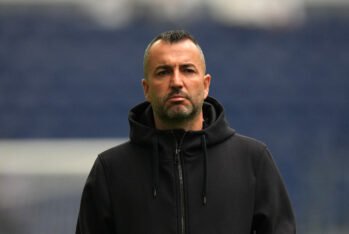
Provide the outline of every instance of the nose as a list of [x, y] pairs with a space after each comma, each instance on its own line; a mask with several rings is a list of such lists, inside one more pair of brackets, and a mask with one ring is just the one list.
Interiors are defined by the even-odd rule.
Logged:
[[179, 71], [175, 71], [171, 77], [170, 84], [172, 88], [182, 88], [183, 86], [183, 78], [180, 72]]

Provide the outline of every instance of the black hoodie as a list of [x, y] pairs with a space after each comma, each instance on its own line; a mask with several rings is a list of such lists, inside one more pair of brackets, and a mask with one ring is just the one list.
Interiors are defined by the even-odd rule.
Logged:
[[266, 146], [255, 140], [238, 134], [227, 124], [222, 106], [213, 98], [207, 97], [203, 108], [205, 123], [202, 131], [158, 130], [154, 127], [151, 105], [145, 102], [133, 108], [129, 113], [130, 130], [130, 141], [101, 153], [96, 160], [87, 180], [82, 197], [76, 233], [93, 234], [239, 234], [255, 233], [260, 234], [296, 234], [294, 217], [286, 189], [279, 173]]

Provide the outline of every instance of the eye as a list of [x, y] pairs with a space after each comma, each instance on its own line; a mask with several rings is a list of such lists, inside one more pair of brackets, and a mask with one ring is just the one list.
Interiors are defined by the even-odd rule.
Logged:
[[186, 73], [187, 74], [192, 74], [196, 73], [196, 69], [190, 66], [186, 66], [182, 68], [182, 72]]
[[158, 76], [165, 76], [169, 74], [169, 71], [167, 70], [159, 70], [161, 71], [157, 71], [156, 74]]
[[195, 73], [195, 70], [190, 68], [187, 68], [183, 70], [187, 73]]
[[161, 77], [166, 76], [170, 74], [171, 74], [172, 71], [171, 68], [165, 67], [160, 67], [162, 68], [158, 68], [155, 72], [155, 76]]

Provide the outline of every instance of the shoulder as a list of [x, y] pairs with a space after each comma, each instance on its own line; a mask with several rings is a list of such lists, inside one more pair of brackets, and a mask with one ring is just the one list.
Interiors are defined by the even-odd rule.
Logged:
[[120, 144], [104, 151], [98, 155], [98, 158], [105, 167], [109, 167], [119, 165], [124, 165], [124, 163], [136, 163], [136, 161], [142, 160], [143, 156], [148, 153], [147, 147], [136, 144], [131, 141], [127, 141], [125, 142]]
[[233, 152], [233, 155], [243, 161], [247, 161], [251, 163], [255, 169], [259, 167], [260, 163], [261, 163], [266, 160], [270, 160], [270, 154], [267, 145], [263, 142], [254, 138], [247, 136], [239, 134], [235, 134], [230, 140], [230, 152]]
[[130, 141], [126, 141], [126, 142], [121, 143], [111, 148], [107, 149], [99, 154], [100, 157], [107, 158], [111, 156], [112, 155], [123, 153], [124, 151], [128, 151], [128, 150], [132, 149]]
[[263, 142], [254, 138], [236, 133], [232, 138], [231, 136], [231, 144], [235, 145], [233, 146], [239, 148], [240, 148], [244, 150], [260, 152], [266, 151], [267, 145]]
[[267, 145], [263, 142], [254, 138], [239, 134], [235, 134], [235, 136], [231, 138], [231, 143], [232, 151], [236, 157], [245, 162], [250, 162], [247, 164], [251, 165], [254, 170], [256, 175], [264, 169], [267, 170], [276, 168], [275, 163]]

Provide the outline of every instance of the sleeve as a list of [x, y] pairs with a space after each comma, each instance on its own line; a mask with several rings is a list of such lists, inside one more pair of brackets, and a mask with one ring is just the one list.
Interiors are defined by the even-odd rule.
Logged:
[[251, 234], [296, 234], [296, 226], [294, 214], [291, 205], [285, 186], [277, 167], [273, 160], [271, 154], [266, 147], [259, 162], [259, 166], [257, 170], [256, 180], [255, 201], [255, 207]]
[[103, 166], [102, 160], [99, 156], [95, 162], [91, 170], [84, 187], [81, 199], [80, 208], [77, 223], [76, 230], [76, 234], [109, 234], [113, 233], [112, 228], [112, 219], [111, 204], [110, 197], [105, 169]]

